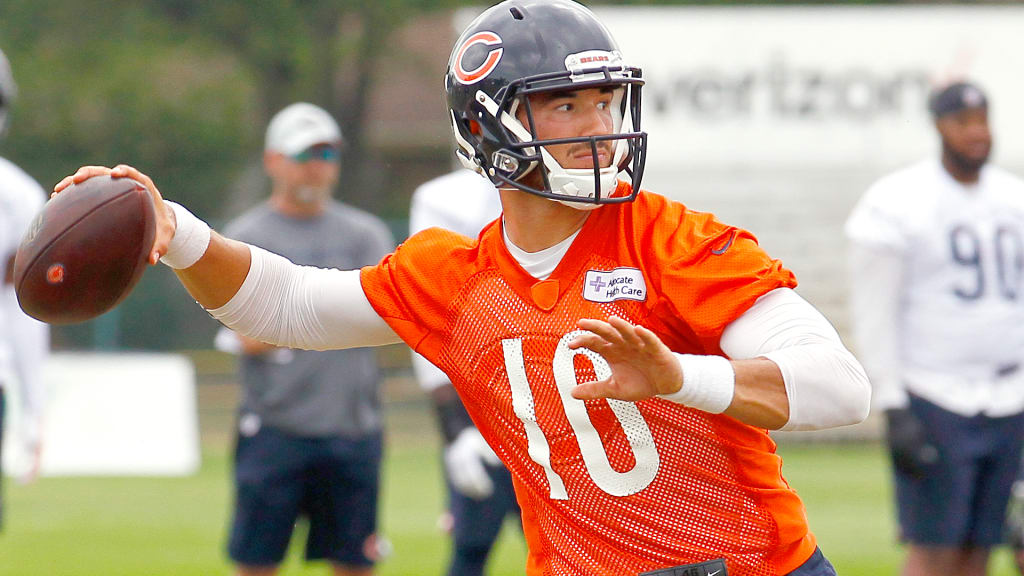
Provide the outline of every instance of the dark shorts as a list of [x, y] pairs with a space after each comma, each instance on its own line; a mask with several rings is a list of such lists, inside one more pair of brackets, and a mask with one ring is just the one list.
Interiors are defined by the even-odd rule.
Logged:
[[787, 576], [837, 576], [837, 572], [833, 566], [823, 554], [819, 548], [815, 550], [814, 554], [803, 564], [795, 570], [789, 573]]
[[909, 408], [921, 421], [929, 437], [939, 450], [939, 461], [923, 479], [917, 479], [894, 471], [897, 504], [902, 539], [911, 543], [936, 546], [970, 546], [987, 547], [1002, 544], [1005, 517], [1010, 491], [1020, 466], [1022, 441], [1024, 437], [1024, 414], [1001, 418], [982, 416], [964, 417], [951, 413], [912, 395]]
[[489, 498], [482, 500], [475, 500], [457, 492], [448, 483], [449, 507], [453, 521], [453, 538], [457, 553], [459, 549], [468, 549], [490, 548], [496, 539], [507, 516], [512, 515], [520, 519], [520, 513], [510, 473], [502, 466], [487, 466], [488, 473], [494, 485], [494, 492]]
[[228, 553], [235, 563], [257, 566], [277, 565], [283, 560], [297, 519], [303, 515], [310, 521], [305, 553], [306, 560], [327, 560], [344, 565], [367, 566], [373, 564], [372, 551], [376, 528], [379, 477], [383, 440], [379, 433], [362, 439], [293, 437], [264, 426], [254, 436], [238, 436], [235, 458], [236, 503]]

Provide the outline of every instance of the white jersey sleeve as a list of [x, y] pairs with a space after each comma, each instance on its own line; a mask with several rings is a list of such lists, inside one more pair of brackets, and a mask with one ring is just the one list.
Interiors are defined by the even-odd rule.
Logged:
[[902, 380], [900, 324], [900, 301], [903, 284], [903, 260], [899, 253], [882, 247], [873, 247], [867, 244], [853, 243], [849, 246], [849, 281], [850, 289], [849, 308], [852, 322], [853, 336], [863, 364], [870, 377], [873, 389], [873, 403], [878, 409], [883, 410], [906, 407], [909, 401], [905, 385]]

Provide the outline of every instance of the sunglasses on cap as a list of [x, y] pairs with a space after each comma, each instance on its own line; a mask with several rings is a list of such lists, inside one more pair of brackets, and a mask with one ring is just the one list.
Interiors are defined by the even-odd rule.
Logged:
[[306, 163], [312, 161], [335, 162], [339, 161], [339, 151], [337, 147], [326, 144], [321, 144], [310, 147], [297, 154], [290, 156], [292, 160], [298, 163]]

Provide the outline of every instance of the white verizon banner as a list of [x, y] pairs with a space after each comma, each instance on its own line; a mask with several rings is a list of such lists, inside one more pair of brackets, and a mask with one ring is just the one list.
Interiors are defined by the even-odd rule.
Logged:
[[[54, 353], [44, 367], [44, 381], [47, 388], [44, 412], [41, 474], [45, 476], [104, 475], [187, 475], [199, 470], [200, 458], [194, 367], [188, 358], [179, 355], [146, 353]], [[13, 386], [7, 403], [8, 415], [3, 454], [5, 472], [14, 475], [24, 472], [29, 463], [16, 432], [20, 429], [17, 386]]]
[[643, 126], [650, 134], [648, 168], [724, 169], [761, 168], [817, 169], [900, 165], [934, 153], [939, 147], [925, 107], [928, 92], [935, 83], [965, 76], [977, 81], [989, 92], [997, 163], [1024, 165], [1024, 138], [1018, 134], [1024, 120], [1024, 78], [1019, 72], [1024, 51], [1024, 6], [934, 6], [899, 7], [827, 6], [815, 7], [602, 7], [594, 8], [618, 40], [626, 61], [642, 66], [647, 81], [643, 96]]

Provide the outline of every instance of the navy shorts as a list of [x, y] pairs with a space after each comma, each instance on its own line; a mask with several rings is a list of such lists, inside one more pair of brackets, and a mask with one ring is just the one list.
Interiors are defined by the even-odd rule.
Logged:
[[494, 486], [494, 493], [484, 500], [476, 500], [461, 494], [448, 483], [449, 507], [453, 520], [453, 538], [457, 553], [462, 549], [490, 549], [499, 534], [505, 518], [511, 514], [519, 518], [520, 513], [511, 476], [504, 466], [485, 466]]
[[787, 576], [837, 576], [837, 572], [833, 566], [818, 548], [807, 561], [795, 570], [789, 573]]
[[381, 434], [355, 439], [339, 437], [317, 438], [294, 437], [264, 426], [253, 436], [238, 435], [235, 459], [236, 504], [229, 546], [229, 556], [235, 563], [254, 566], [278, 565], [284, 558], [296, 520], [302, 515], [310, 522], [305, 553], [306, 560], [327, 560], [349, 566], [368, 566], [373, 564], [382, 444]]
[[939, 450], [939, 461], [923, 479], [917, 479], [894, 470], [901, 539], [916, 544], [939, 546], [969, 546], [986, 547], [1001, 544], [1009, 495], [1020, 465], [1022, 441], [1024, 437], [1024, 414], [994, 419], [983, 415], [965, 417], [951, 413], [922, 399], [911, 396], [910, 409], [921, 421], [928, 436]]

